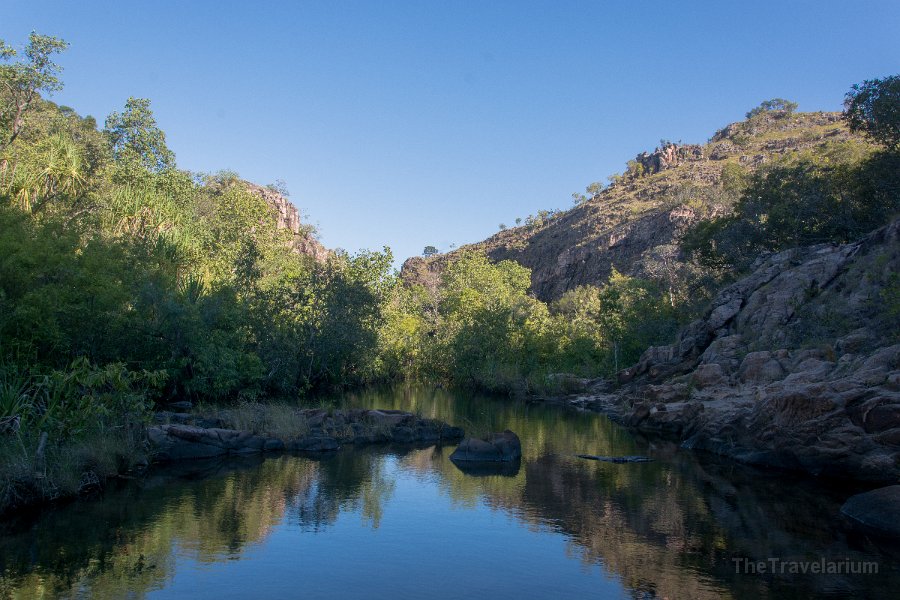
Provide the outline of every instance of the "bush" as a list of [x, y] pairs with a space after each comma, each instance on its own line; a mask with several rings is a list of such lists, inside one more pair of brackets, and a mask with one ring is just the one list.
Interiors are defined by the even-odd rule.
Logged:
[[760, 115], [769, 113], [773, 113], [777, 116], [782, 117], [789, 116], [797, 109], [798, 104], [782, 98], [775, 98], [763, 102], [758, 106], [746, 113], [746, 119], [752, 119]]

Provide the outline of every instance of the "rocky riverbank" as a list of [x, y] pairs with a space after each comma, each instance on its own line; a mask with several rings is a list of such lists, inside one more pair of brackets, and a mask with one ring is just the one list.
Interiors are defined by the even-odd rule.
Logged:
[[[222, 411], [212, 414], [198, 414], [165, 412], [156, 414], [157, 424], [147, 429], [154, 462], [166, 462], [211, 457], [288, 451], [311, 452], [328, 452], [338, 450], [341, 445], [357, 445], [377, 443], [434, 443], [459, 441], [464, 435], [463, 430], [437, 420], [422, 418], [412, 413], [395, 410], [373, 410], [353, 409], [345, 410], [303, 409], [280, 406], [273, 409], [260, 404], [249, 408]], [[273, 419], [270, 411], [279, 411], [278, 419]]]
[[709, 451], [755, 465], [799, 470], [818, 475], [889, 485], [900, 480], [900, 281], [900, 219], [853, 244], [808, 246], [760, 258], [752, 274], [721, 290], [704, 317], [682, 330], [673, 345], [649, 348], [636, 365], [619, 373], [617, 382], [590, 382], [585, 392], [567, 399], [570, 403], [605, 412], [636, 430], [676, 438], [687, 448]]
[[[336, 451], [343, 445], [388, 444], [427, 444], [456, 443], [464, 437], [463, 430], [440, 421], [397, 410], [335, 410], [319, 408], [302, 409], [290, 405], [274, 403], [270, 404], [246, 404], [233, 408], [191, 412], [160, 411], [154, 414], [152, 425], [133, 423], [127, 429], [129, 440], [106, 438], [94, 440], [95, 448], [76, 448], [71, 460], [74, 464], [89, 462], [87, 470], [73, 472], [74, 482], [64, 488], [56, 482], [60, 474], [48, 478], [46, 467], [23, 462], [15, 472], [7, 473], [5, 481], [0, 481], [0, 518], [12, 512], [58, 502], [102, 490], [110, 479], [143, 477], [151, 463], [175, 463], [197, 459], [270, 454], [279, 452], [324, 453]], [[190, 410], [190, 402], [175, 403], [180, 410]]]

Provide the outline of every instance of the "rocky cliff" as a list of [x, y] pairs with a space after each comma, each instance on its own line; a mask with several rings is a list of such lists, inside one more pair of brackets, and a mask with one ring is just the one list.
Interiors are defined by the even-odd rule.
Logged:
[[249, 190], [263, 199], [273, 210], [278, 228], [290, 230], [293, 234], [291, 245], [296, 252], [310, 256], [319, 263], [325, 261], [331, 252], [326, 248], [314, 237], [312, 228], [303, 224], [298, 210], [284, 195], [272, 189], [247, 182], [246, 185]]
[[900, 219], [853, 244], [822, 245], [785, 251], [760, 258], [752, 274], [720, 291], [705, 316], [686, 327], [672, 345], [647, 349], [637, 365], [619, 373], [619, 389], [578, 397], [577, 402], [613, 412], [634, 428], [678, 437], [685, 447], [712, 451], [749, 463], [802, 470], [821, 475], [895, 484], [900, 476], [900, 278]]
[[[605, 283], [613, 268], [625, 274], [653, 278], [681, 263], [676, 243], [682, 232], [698, 220], [727, 212], [734, 198], [723, 192], [721, 183], [724, 166], [734, 163], [747, 173], [783, 154], [817, 149], [837, 140], [859, 140], [847, 131], [838, 113], [800, 113], [789, 116], [763, 115], [749, 121], [732, 124], [716, 133], [706, 145], [664, 144], [653, 152], [645, 152], [635, 157], [633, 170], [570, 210], [536, 219], [532, 223], [502, 231], [482, 242], [460, 248], [484, 251], [494, 260], [512, 259], [532, 270], [532, 291], [542, 300], [551, 300], [580, 285]], [[434, 279], [448, 261], [459, 251], [430, 257], [413, 257], [404, 264], [402, 274], [406, 281], [426, 284]]]

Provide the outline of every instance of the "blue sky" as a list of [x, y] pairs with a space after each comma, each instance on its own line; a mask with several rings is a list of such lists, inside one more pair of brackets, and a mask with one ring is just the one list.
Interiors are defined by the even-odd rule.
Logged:
[[102, 120], [132, 95], [149, 98], [181, 167], [195, 171], [235, 170], [244, 178], [264, 184], [285, 179], [293, 201], [319, 228], [325, 245], [352, 250], [390, 245], [400, 261], [432, 243], [442, 249], [479, 240], [539, 209], [569, 208], [572, 193], [621, 170], [627, 159], [665, 139], [701, 142], [763, 100], [777, 96], [797, 101], [801, 110], [838, 110], [851, 83], [900, 72], [900, 1], [613, 2], [372, 1], [368, 2], [46, 2], [32, 0], [5, 7], [0, 24], [0, 38], [19, 46], [31, 29], [65, 38], [72, 46], [61, 58], [66, 88], [53, 99]]

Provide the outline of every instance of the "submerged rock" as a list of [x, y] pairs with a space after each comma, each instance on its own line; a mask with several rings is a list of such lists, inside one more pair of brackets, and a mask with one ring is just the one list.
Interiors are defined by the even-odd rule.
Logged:
[[576, 457], [591, 460], [614, 463], [638, 463], [653, 462], [654, 459], [644, 456], [602, 456], [582, 454], [577, 454]]
[[853, 496], [841, 507], [841, 513], [857, 525], [868, 530], [900, 538], [900, 485], [893, 485]]
[[521, 458], [521, 444], [517, 435], [508, 429], [501, 433], [494, 433], [484, 438], [464, 438], [450, 457], [451, 461], [470, 462], [509, 462]]

